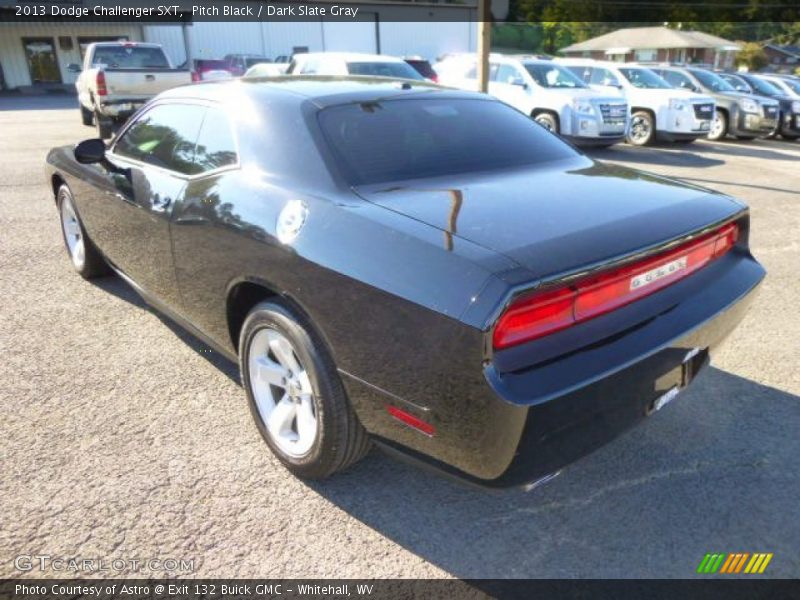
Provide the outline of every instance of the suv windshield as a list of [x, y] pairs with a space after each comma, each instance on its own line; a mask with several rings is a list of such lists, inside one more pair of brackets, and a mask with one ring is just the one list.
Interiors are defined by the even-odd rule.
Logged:
[[348, 72], [353, 75], [359, 75], [374, 76], [420, 80], [425, 80], [413, 67], [404, 62], [348, 62], [347, 65]]
[[636, 88], [647, 89], [666, 89], [671, 87], [665, 80], [649, 69], [639, 68], [619, 68], [620, 73]]
[[344, 104], [323, 109], [319, 114], [320, 127], [336, 161], [351, 185], [362, 185], [492, 170], [528, 165], [579, 156], [576, 151], [525, 115], [498, 101], [479, 99], [434, 99], [417, 97], [405, 99]]
[[783, 95], [782, 91], [780, 90], [770, 82], [761, 79], [757, 77], [750, 77], [745, 81], [757, 92], [766, 96], [774, 96]]
[[537, 84], [546, 88], [587, 88], [584, 82], [573, 73], [560, 65], [544, 63], [524, 63], [525, 68]]
[[737, 76], [729, 74], [723, 74], [719, 76], [727, 82], [737, 91], [741, 91], [747, 93], [751, 93], [752, 89], [750, 85], [743, 79]]
[[700, 82], [704, 86], [715, 92], [725, 92], [736, 91], [733, 86], [732, 86], [720, 77], [711, 72], [699, 69], [690, 69], [690, 71]]
[[159, 48], [139, 47], [128, 45], [121, 45], [117, 46], [96, 46], [92, 61], [93, 65], [103, 64], [111, 68], [129, 68], [133, 69], [140, 68], [170, 68], [163, 51]]

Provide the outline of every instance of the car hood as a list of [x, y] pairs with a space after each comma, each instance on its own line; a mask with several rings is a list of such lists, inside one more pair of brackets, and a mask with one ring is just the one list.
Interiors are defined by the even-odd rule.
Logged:
[[537, 277], [547, 277], [614, 259], [672, 240], [728, 218], [744, 209], [743, 205], [722, 194], [658, 176], [621, 167], [607, 165], [580, 157], [525, 168], [452, 177], [443, 177], [357, 187], [354, 191], [366, 200], [502, 254], [529, 270]]
[[682, 89], [674, 88], [676, 89], [663, 90], [665, 89], [657, 90], [646, 90], [649, 91], [658, 91], [662, 93], [668, 93], [669, 97], [683, 99], [696, 103], [713, 103], [714, 99], [710, 96]]
[[625, 99], [621, 90], [616, 93], [605, 90], [601, 91], [591, 88], [542, 88], [547, 92], [563, 96], [565, 100], [579, 99], [586, 99], [599, 101], [618, 102]]

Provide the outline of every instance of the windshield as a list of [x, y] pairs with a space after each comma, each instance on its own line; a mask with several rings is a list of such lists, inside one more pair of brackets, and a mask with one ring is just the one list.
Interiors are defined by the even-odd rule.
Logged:
[[784, 84], [790, 88], [795, 94], [800, 95], [800, 81], [786, 78], [781, 80]]
[[751, 87], [757, 92], [763, 95], [772, 96], [783, 95], [783, 92], [770, 82], [756, 77], [749, 77], [747, 80]]
[[634, 87], [644, 89], [667, 89], [673, 87], [662, 78], [654, 72], [648, 69], [638, 68], [620, 68], [619, 71]]
[[525, 63], [525, 68], [537, 84], [546, 88], [585, 88], [587, 87], [582, 80], [569, 70], [559, 65], [546, 63]]
[[400, 62], [396, 63], [379, 61], [380, 62], [348, 62], [347, 67], [350, 74], [357, 75], [374, 76], [420, 80], [425, 80], [413, 67], [404, 62]]
[[127, 46], [96, 46], [92, 61], [93, 65], [103, 64], [109, 67], [122, 69], [129, 68], [133, 69], [142, 68], [170, 68], [162, 49], [158, 48]]
[[748, 93], [752, 93], [752, 89], [746, 81], [741, 78], [734, 75], [725, 74], [720, 76], [733, 87], [736, 91], [740, 91]]
[[344, 104], [323, 109], [319, 114], [320, 126], [333, 155], [351, 185], [361, 185], [500, 169], [528, 165], [579, 156], [575, 150], [522, 113], [497, 101], [477, 99], [434, 99], [418, 97], [407, 99]]
[[732, 86], [720, 77], [713, 73], [708, 71], [697, 69], [693, 69], [689, 71], [700, 81], [702, 85], [716, 92], [724, 92], [735, 91], [734, 87]]

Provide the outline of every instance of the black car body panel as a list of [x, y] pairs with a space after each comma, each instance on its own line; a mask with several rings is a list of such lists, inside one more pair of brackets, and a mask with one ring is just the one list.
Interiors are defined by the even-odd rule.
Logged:
[[[317, 127], [317, 114], [327, 106], [425, 97], [496, 102], [483, 96], [423, 84], [372, 79], [293, 78], [203, 84], [170, 90], [151, 103], [187, 103], [220, 108], [230, 119], [237, 137], [238, 163], [204, 175], [181, 176], [116, 157], [114, 141], [103, 163], [78, 165], [71, 147], [56, 148], [48, 156], [47, 176], [56, 188], [62, 181], [70, 187], [86, 231], [111, 263], [150, 301], [228, 357], [236, 360], [238, 331], [253, 294], [274, 293], [305, 313], [330, 351], [358, 417], [374, 439], [456, 475], [486, 485], [517, 485], [552, 472], [644, 417], [656, 397], [687, 367], [687, 353], [694, 349], [704, 359], [740, 319], [765, 272], [749, 253], [747, 208], [727, 196], [660, 177], [596, 163], [576, 152], [568, 161], [546, 162], [534, 167], [352, 188], [338, 169]], [[496, 352], [492, 350], [491, 329], [501, 311], [518, 293], [647, 256], [732, 221], [740, 225], [737, 246], [725, 257], [665, 289], [615, 311], [547, 337]], [[287, 202], [300, 199], [309, 213], [301, 234], [291, 244], [279, 241], [275, 220]], [[392, 404], [435, 426], [436, 435], [428, 436], [397, 421], [385, 410]]]

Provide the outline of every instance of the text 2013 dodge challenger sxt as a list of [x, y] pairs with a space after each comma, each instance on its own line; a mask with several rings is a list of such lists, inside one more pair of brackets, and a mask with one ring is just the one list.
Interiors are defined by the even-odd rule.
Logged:
[[50, 152], [47, 173], [62, 221], [65, 244], [76, 270], [87, 279], [114, 269], [157, 308], [238, 364], [255, 421], [271, 450], [297, 476], [321, 478], [349, 466], [365, 454], [371, 440], [454, 475], [491, 486], [519, 485], [540, 479], [595, 448], [671, 400], [709, 360], [709, 353], [740, 321], [765, 273], [748, 250], [749, 217], [746, 207], [727, 196], [660, 177], [593, 162], [516, 110], [486, 96], [419, 83], [366, 78], [294, 78], [189, 85], [160, 95], [131, 119], [107, 148], [97, 139]]

